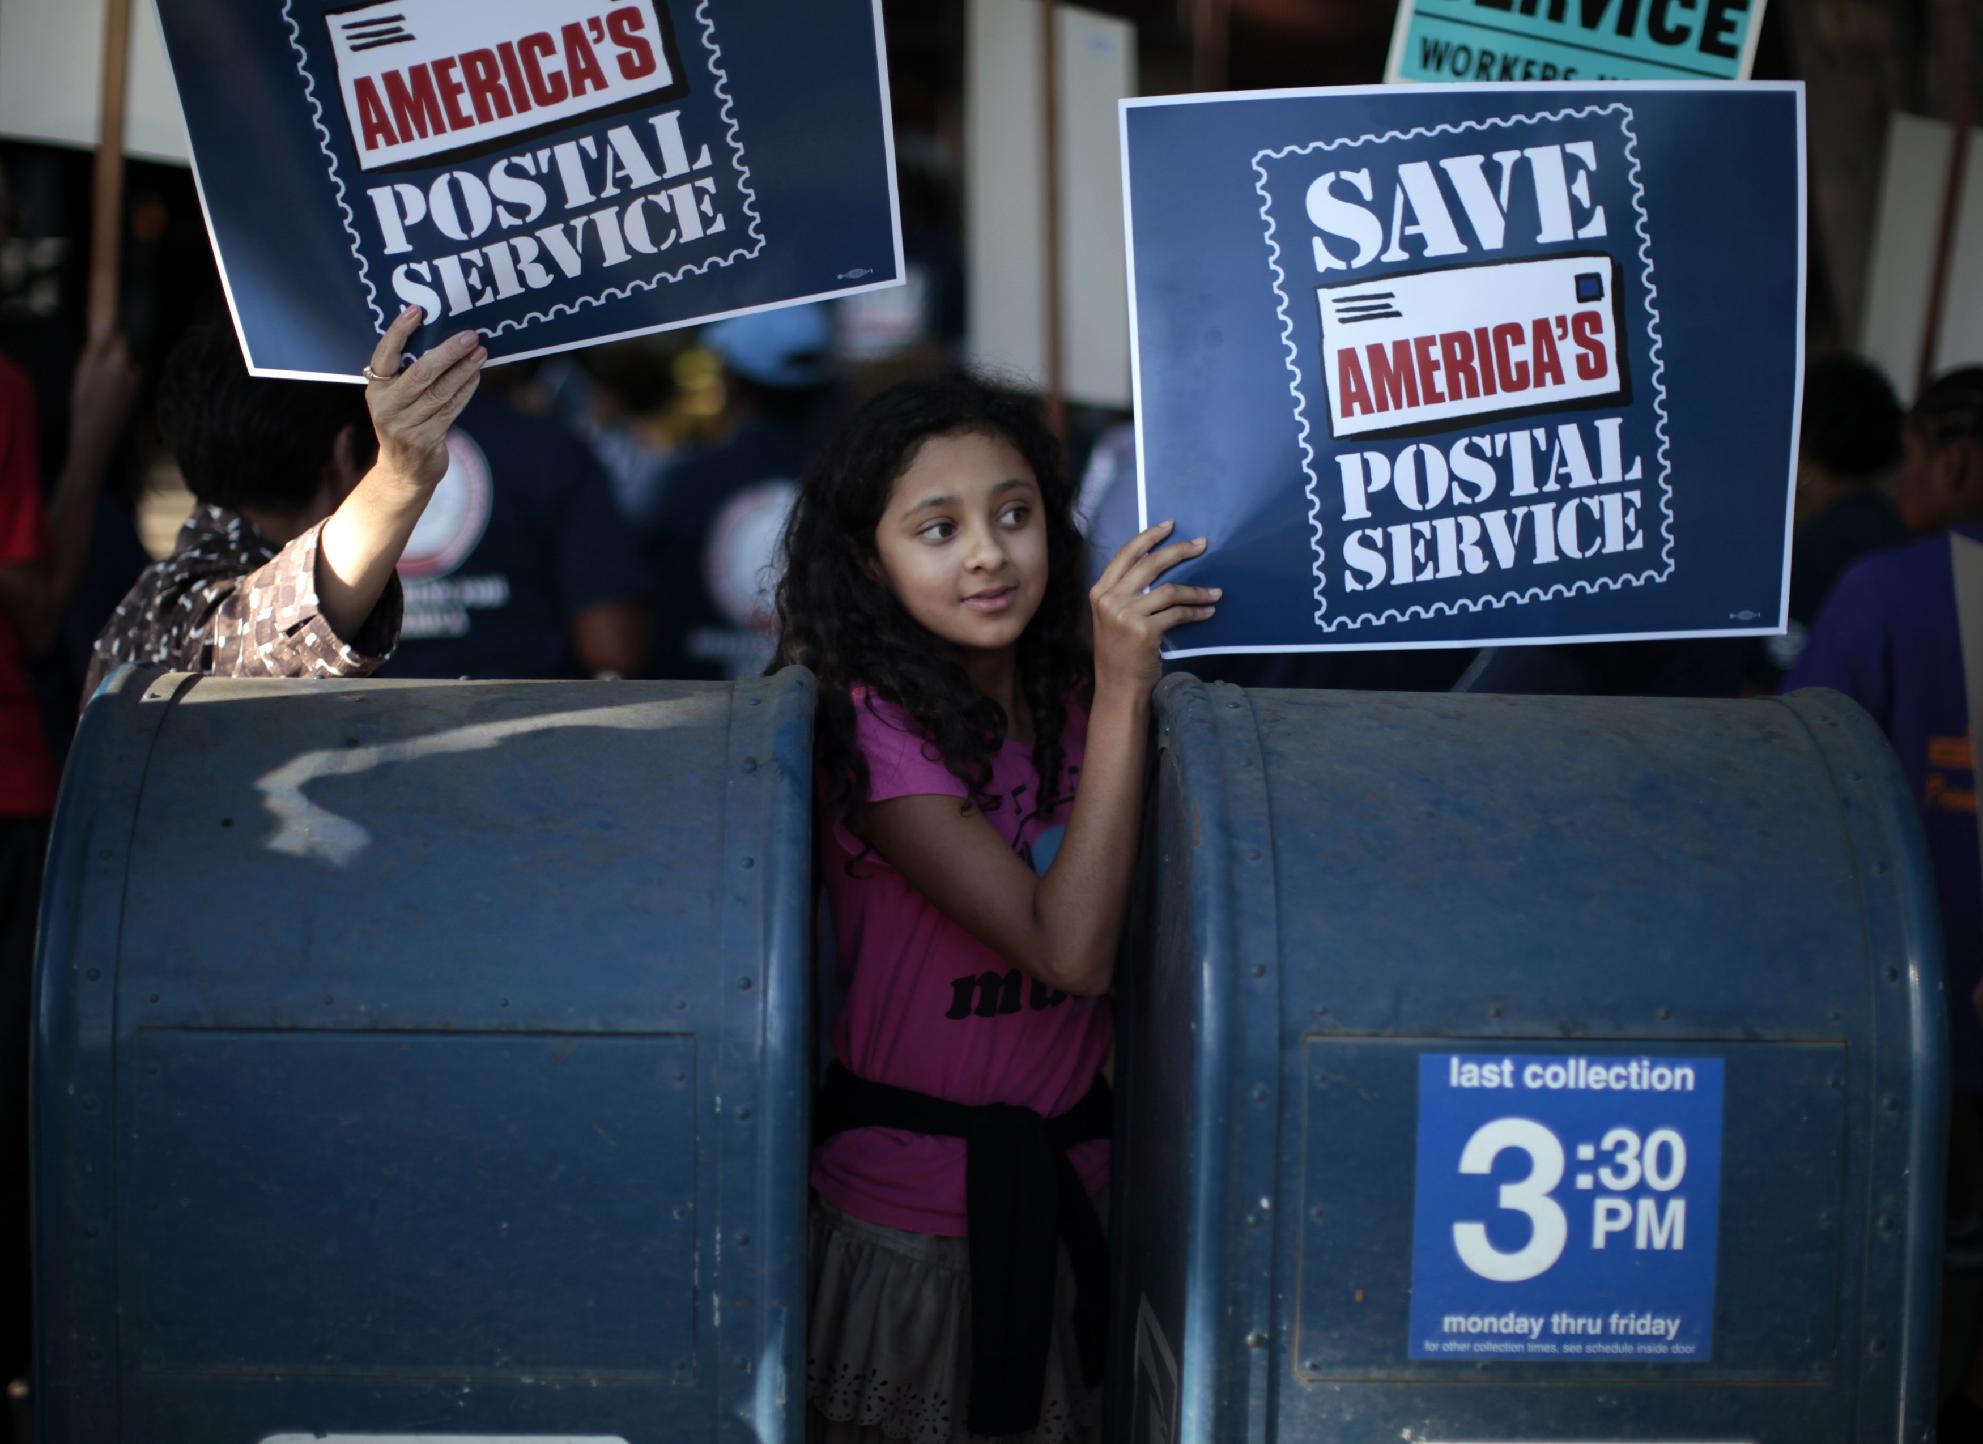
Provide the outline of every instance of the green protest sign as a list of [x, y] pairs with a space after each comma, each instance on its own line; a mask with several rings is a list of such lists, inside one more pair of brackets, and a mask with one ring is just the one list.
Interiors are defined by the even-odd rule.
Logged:
[[1657, 79], [1746, 79], [1751, 71], [1765, 0], [1401, 0], [1385, 75], [1386, 81], [1531, 82], [1553, 80]]

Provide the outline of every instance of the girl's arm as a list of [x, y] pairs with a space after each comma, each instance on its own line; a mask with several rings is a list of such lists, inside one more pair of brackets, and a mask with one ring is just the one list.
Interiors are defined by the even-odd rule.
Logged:
[[1047, 874], [1037, 877], [979, 812], [961, 812], [955, 796], [908, 796], [869, 805], [865, 826], [874, 849], [951, 918], [1020, 969], [1055, 988], [1079, 995], [1100, 994], [1111, 982], [1116, 944], [1128, 896], [1139, 828], [1151, 692], [1162, 671], [1157, 644], [1171, 628], [1211, 616], [1220, 591], [1169, 583], [1147, 590], [1165, 570], [1204, 551], [1204, 538], [1152, 550], [1173, 528], [1168, 521], [1143, 532], [1119, 550], [1092, 590], [1096, 680], [1083, 769], [1064, 840]]

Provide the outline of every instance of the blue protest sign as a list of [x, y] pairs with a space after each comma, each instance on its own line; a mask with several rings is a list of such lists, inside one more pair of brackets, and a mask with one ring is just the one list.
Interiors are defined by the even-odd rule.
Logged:
[[1424, 1054], [1420, 1059], [1409, 1353], [1412, 1358], [1571, 1362], [1706, 1362], [1712, 1353], [1721, 1163], [1723, 1063], [1711, 1057], [1651, 1057], [1605, 1051], [1543, 1054]]
[[1401, 86], [1126, 102], [1122, 110], [1142, 516], [1211, 538], [1210, 554], [1173, 575], [1226, 589], [1218, 616], [1179, 635], [1177, 655], [1769, 633], [1783, 628], [1802, 349], [1804, 226], [1802, 89], [1794, 85]]
[[203, 206], [244, 350], [257, 374], [351, 379], [369, 353], [366, 342], [411, 303], [427, 311], [416, 351], [461, 328], [476, 329], [495, 363], [775, 305], [899, 284], [902, 266], [878, 0], [763, 6], [732, 0], [265, 0], [158, 0], [162, 27], [190, 137]]
[[1566, 0], [1401, 0], [1385, 73], [1385, 80], [1513, 82], [1626, 79], [1745, 79], [1751, 72], [1766, 0], [1706, 0], [1702, 3], [1661, 0], [1569, 4]]

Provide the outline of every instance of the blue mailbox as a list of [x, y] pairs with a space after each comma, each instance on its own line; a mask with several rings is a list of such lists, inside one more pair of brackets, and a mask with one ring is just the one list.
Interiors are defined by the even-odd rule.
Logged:
[[796, 1441], [802, 1395], [812, 683], [802, 672], [732, 685], [232, 681], [123, 672], [84, 714], [55, 820], [38, 969], [35, 1131], [40, 1428], [48, 1444], [281, 1444], [357, 1438]]
[[1832, 693], [1742, 703], [1252, 692], [1175, 676], [1159, 689], [1159, 759], [1145, 882], [1125, 985], [1115, 1408], [1120, 1437], [1138, 1444], [1226, 1441], [1741, 1441], [1750, 1444], [1922, 1441], [1930, 1430], [1947, 1088], [1939, 928], [1917, 820], [1898, 766], [1865, 714]]

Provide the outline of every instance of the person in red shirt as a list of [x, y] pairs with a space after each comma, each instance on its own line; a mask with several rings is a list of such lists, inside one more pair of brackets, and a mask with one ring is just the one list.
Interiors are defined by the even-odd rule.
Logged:
[[53, 641], [84, 564], [103, 479], [134, 394], [137, 378], [120, 338], [108, 334], [90, 343], [78, 365], [72, 391], [70, 440], [62, 473], [45, 507], [41, 493], [35, 393], [25, 373], [0, 355], [0, 818], [47, 817], [54, 800], [55, 778], [39, 717], [25, 678], [25, 659]]
[[[108, 333], [94, 338], [78, 363], [72, 387], [69, 442], [61, 474], [44, 507], [35, 391], [24, 372], [0, 355], [0, 1383], [24, 1376], [29, 1360], [29, 1311], [27, 1080], [29, 998], [42, 859], [56, 788], [55, 771], [26, 673], [26, 658], [51, 642], [82, 571], [105, 472], [136, 391], [137, 376], [120, 338]], [[7, 235], [7, 195], [0, 175], [0, 243]], [[0, 1439], [7, 1437], [7, 1421], [0, 1415]]]
[[41, 497], [35, 393], [26, 375], [0, 355], [0, 564], [23, 601], [18, 615], [9, 604], [0, 620], [0, 816], [11, 818], [47, 816], [53, 801], [56, 780], [26, 677], [23, 633], [39, 612], [35, 574], [50, 551]]
[[42, 860], [56, 789], [55, 771], [26, 671], [27, 656], [50, 643], [82, 569], [105, 469], [135, 390], [135, 374], [118, 339], [104, 336], [89, 347], [76, 371], [68, 461], [46, 508], [41, 500], [35, 394], [24, 373], [0, 356], [0, 1381], [24, 1377], [30, 1361], [27, 1087], [30, 990]]

